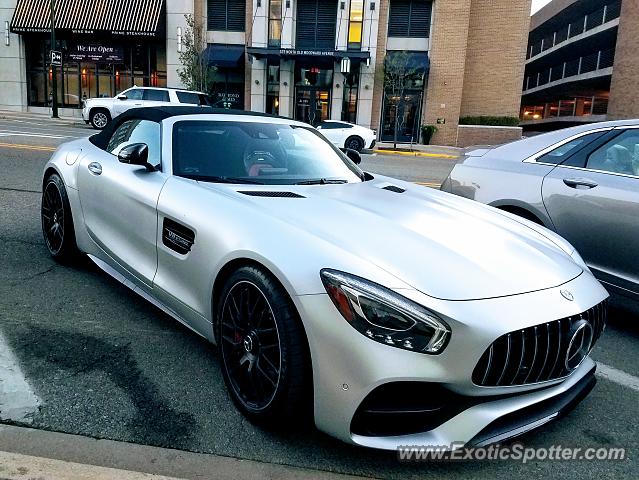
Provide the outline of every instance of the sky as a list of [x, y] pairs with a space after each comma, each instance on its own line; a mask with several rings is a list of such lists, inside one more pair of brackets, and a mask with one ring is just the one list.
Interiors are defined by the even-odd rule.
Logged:
[[535, 13], [544, 6], [549, 3], [550, 3], [551, 0], [533, 0], [532, 3], [532, 7], [531, 14]]

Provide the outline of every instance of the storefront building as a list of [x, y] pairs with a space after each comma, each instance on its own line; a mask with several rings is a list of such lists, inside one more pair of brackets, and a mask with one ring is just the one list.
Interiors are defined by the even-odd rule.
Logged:
[[[95, 97], [111, 97], [132, 86], [166, 86], [166, 76], [165, 14], [162, 0], [147, 0], [141, 3], [134, 0], [117, 2], [117, 8], [105, 14], [99, 2], [89, 4], [82, 0], [57, 0], [55, 9], [56, 17], [56, 41], [55, 50], [62, 52], [62, 66], [57, 69], [57, 95], [58, 107], [66, 109], [79, 109], [83, 99]], [[50, 25], [51, 21], [49, 3], [38, 0], [17, 0], [10, 22], [10, 33], [15, 34], [20, 61], [12, 70], [15, 78], [20, 78], [16, 71], [22, 65], [24, 76], [19, 89], [23, 104], [34, 110], [52, 105], [52, 70], [49, 64], [49, 53], [51, 49]]]
[[[187, 28], [185, 14], [192, 15], [205, 31], [206, 43], [205, 54], [215, 71], [210, 90], [215, 106], [272, 113], [314, 124], [329, 119], [346, 121], [377, 129], [380, 140], [394, 140], [396, 127], [398, 142], [418, 142], [422, 124], [436, 124], [439, 130], [434, 142], [456, 144], [460, 115], [518, 115], [531, 0], [513, 2], [506, 0], [129, 0], [56, 0], [58, 23], [56, 27], [57, 48], [63, 51], [63, 65], [58, 78], [58, 98], [61, 106], [73, 110], [85, 97], [112, 96], [131, 85], [180, 86], [178, 75], [181, 37]], [[49, 0], [0, 0], [0, 30], [5, 25], [6, 35], [5, 46], [0, 46], [0, 84], [0, 109], [31, 110], [50, 107], [51, 78], [47, 58], [49, 47]], [[403, 58], [410, 73], [402, 89], [390, 88], [385, 66], [393, 58]]]

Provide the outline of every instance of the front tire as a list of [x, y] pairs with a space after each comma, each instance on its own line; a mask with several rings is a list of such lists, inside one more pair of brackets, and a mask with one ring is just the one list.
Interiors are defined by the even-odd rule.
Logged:
[[77, 257], [79, 252], [76, 243], [73, 221], [69, 202], [66, 189], [62, 180], [58, 174], [53, 174], [47, 178], [44, 185], [41, 203], [41, 218], [42, 230], [46, 246], [51, 256], [58, 261], [68, 261]]
[[352, 136], [348, 138], [347, 139], [345, 143], [345, 148], [348, 148], [360, 152], [364, 149], [365, 144], [364, 140], [358, 136]]
[[298, 314], [289, 296], [283, 288], [268, 272], [252, 266], [238, 268], [227, 280], [218, 298], [216, 317], [216, 332], [223, 376], [230, 395], [237, 408], [252, 422], [271, 427], [281, 427], [295, 424], [292, 419], [305, 420], [309, 418], [311, 371], [307, 342]]
[[105, 128], [111, 120], [111, 117], [108, 110], [101, 108], [96, 108], [91, 111], [90, 116], [90, 122], [93, 128], [97, 130], [101, 130]]

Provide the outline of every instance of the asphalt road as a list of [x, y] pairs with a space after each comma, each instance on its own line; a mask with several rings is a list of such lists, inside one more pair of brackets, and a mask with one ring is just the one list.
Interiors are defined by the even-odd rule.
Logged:
[[[597, 361], [628, 374], [631, 381], [600, 379], [593, 393], [569, 416], [521, 438], [525, 446], [626, 447], [628, 459], [615, 462], [591, 461], [556, 462], [534, 461], [524, 465], [513, 461], [401, 464], [393, 454], [350, 447], [311, 429], [281, 433], [266, 431], [251, 425], [235, 410], [225, 390], [215, 349], [86, 261], [73, 266], [61, 266], [49, 258], [42, 239], [39, 222], [40, 174], [52, 148], [61, 142], [90, 134], [90, 128], [55, 125], [46, 120], [0, 119], [0, 334], [11, 348], [27, 380], [40, 401], [37, 413], [23, 422], [35, 428], [199, 452], [205, 452], [323, 470], [387, 478], [418, 478], [428, 476], [440, 478], [601, 478], [639, 478], [639, 425], [639, 388], [631, 383], [639, 374], [639, 318], [613, 311], [610, 325], [593, 353]], [[443, 159], [366, 156], [362, 164], [367, 170], [425, 183], [440, 183], [454, 163]]]

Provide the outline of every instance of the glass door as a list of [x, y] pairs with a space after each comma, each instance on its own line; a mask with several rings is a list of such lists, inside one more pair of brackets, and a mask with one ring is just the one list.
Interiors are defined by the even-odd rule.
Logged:
[[297, 87], [296, 94], [295, 119], [316, 126], [321, 122], [329, 118], [330, 110], [330, 91], [313, 87]]
[[419, 136], [420, 118], [422, 101], [422, 92], [406, 92], [402, 99], [395, 97], [385, 97], [382, 118], [381, 141], [394, 141], [395, 128], [397, 128], [397, 141], [404, 143], [418, 143], [420, 139]]

